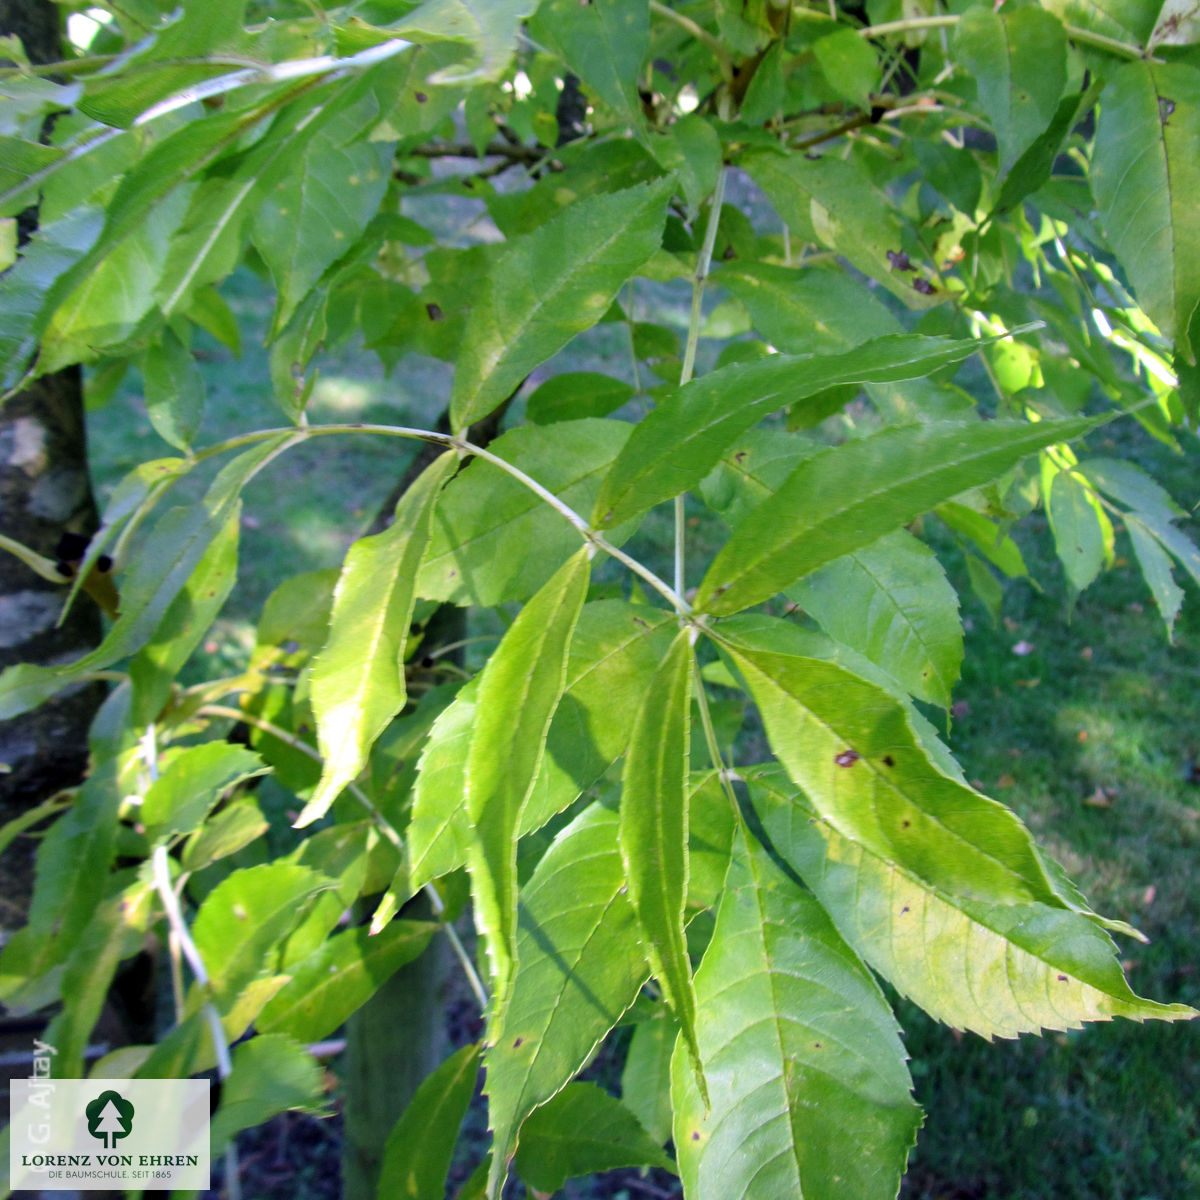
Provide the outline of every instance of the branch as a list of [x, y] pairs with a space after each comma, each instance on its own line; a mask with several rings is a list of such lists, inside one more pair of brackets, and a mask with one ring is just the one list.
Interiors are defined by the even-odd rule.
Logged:
[[[1103, 50], [1123, 58], [1159, 63], [1164, 61], [1138, 46], [1063, 22], [1068, 39]], [[928, 29], [954, 27], [961, 19], [961, 15], [940, 15], [901, 19], [865, 27], [856, 31], [865, 39], [871, 39], [891, 34]]]
[[347, 423], [261, 430], [227, 439], [196, 453], [192, 462], [197, 463], [224, 452], [284, 434], [293, 434], [293, 444], [309, 437], [353, 433], [400, 437], [429, 442], [486, 460], [516, 479], [573, 525], [586, 542], [619, 561], [663, 596], [682, 617], [690, 618], [692, 610], [687, 600], [651, 570], [608, 541], [599, 531], [593, 529], [583, 517], [542, 485], [509, 462], [462, 438], [426, 429], [362, 423]]

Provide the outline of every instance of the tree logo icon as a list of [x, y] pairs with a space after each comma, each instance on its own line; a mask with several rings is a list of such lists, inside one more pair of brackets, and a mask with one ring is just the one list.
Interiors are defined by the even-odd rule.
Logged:
[[88, 1130], [91, 1135], [102, 1140], [106, 1149], [112, 1150], [117, 1140], [126, 1137], [131, 1132], [134, 1114], [134, 1105], [114, 1090], [105, 1090], [85, 1107]]

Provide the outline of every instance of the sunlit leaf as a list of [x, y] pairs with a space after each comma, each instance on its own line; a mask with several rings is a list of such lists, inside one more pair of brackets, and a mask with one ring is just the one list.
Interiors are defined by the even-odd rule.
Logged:
[[376, 738], [403, 707], [407, 696], [403, 661], [415, 599], [414, 588], [417, 570], [429, 539], [433, 510], [442, 486], [457, 467], [457, 456], [450, 451], [437, 459], [409, 488], [397, 506], [391, 525], [384, 532], [359, 540], [349, 550], [334, 595], [328, 640], [315, 660], [311, 674], [311, 700], [323, 763], [321, 780], [296, 822], [299, 827], [322, 817], [342, 789], [358, 775]]
[[426, 922], [395, 920], [373, 937], [361, 926], [334, 935], [294, 969], [290, 979], [261, 1012], [255, 1023], [262, 1033], [282, 1032], [302, 1042], [315, 1042], [333, 1032], [400, 968], [423, 952], [437, 926]]
[[468, 855], [477, 927], [486, 941], [493, 988], [491, 1020], [495, 1029], [508, 1002], [516, 963], [517, 909], [516, 847], [520, 818], [534, 786], [551, 721], [565, 686], [567, 661], [571, 638], [588, 587], [589, 561], [587, 550], [578, 551], [520, 612], [482, 672], [466, 760], [464, 801], [473, 829]]
[[902, 864], [895, 852], [839, 830], [815, 810], [806, 792], [798, 792], [777, 772], [767, 771], [751, 793], [772, 845], [810, 886], [847, 941], [891, 983], [941, 1021], [986, 1036], [1014, 1037], [1022, 1032], [1079, 1027], [1084, 1022], [1123, 1016], [1135, 1019], [1185, 1020], [1196, 1014], [1184, 1004], [1162, 1005], [1136, 997], [1124, 979], [1112, 942], [1093, 917], [1044, 903], [986, 898], [931, 886]]

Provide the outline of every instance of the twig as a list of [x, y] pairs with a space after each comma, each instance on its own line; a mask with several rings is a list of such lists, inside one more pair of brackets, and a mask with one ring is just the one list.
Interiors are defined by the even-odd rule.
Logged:
[[[210, 981], [205, 966], [183, 917], [178, 900], [171, 883], [166, 846], [160, 843], [153, 852], [152, 860], [155, 885], [164, 907], [169, 925], [191, 967], [197, 982], [202, 988], [209, 988]], [[217, 1059], [218, 1074], [223, 1081], [233, 1072], [229, 1047], [216, 1006], [211, 999], [204, 1002], [203, 1010], [212, 1038]], [[231, 1200], [241, 1200], [236, 1138], [231, 1139], [225, 1150], [226, 1185]]]
[[[684, 387], [693, 378], [702, 312], [702, 300], [709, 272], [723, 205], [727, 169], [722, 165], [719, 170], [712, 198], [708, 222], [692, 285], [692, 299], [688, 330], [679, 386]], [[685, 591], [685, 545], [686, 531], [684, 494], [674, 498], [674, 591], [682, 597]]]

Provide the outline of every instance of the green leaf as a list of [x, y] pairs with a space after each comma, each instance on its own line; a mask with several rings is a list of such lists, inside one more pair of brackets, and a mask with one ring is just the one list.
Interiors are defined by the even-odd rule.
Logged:
[[763, 601], [815, 569], [872, 542], [955, 495], [993, 479], [1036, 449], [1080, 436], [1098, 423], [1090, 418], [1032, 423], [1019, 422], [941, 423], [890, 428], [820, 453], [801, 463], [781, 488], [743, 521], [713, 561], [696, 595], [696, 609], [717, 615], [731, 613]]
[[684, 924], [688, 874], [688, 818], [687, 785], [689, 762], [693, 659], [689, 630], [680, 631], [647, 691], [633, 728], [623, 774], [618, 840], [628, 882], [630, 898], [638, 918], [649, 963], [678, 1021], [699, 1073], [702, 1062], [695, 1036], [696, 1006]]
[[325, 878], [304, 867], [278, 862], [237, 870], [214, 888], [200, 907], [192, 927], [193, 940], [208, 971], [214, 998], [223, 1012], [236, 998], [238, 993], [264, 968], [271, 950], [302, 915], [304, 902], [331, 884]]
[[963, 655], [963, 635], [958, 610], [958, 597], [932, 550], [901, 529], [856, 552], [828, 564], [789, 591], [789, 598], [802, 605], [831, 637], [858, 650], [882, 668], [915, 697], [949, 708], [951, 690], [958, 678]]
[[[42, 839], [35, 865], [34, 887], [26, 924], [11, 935], [0, 952], [0, 998], [11, 1011], [43, 1008], [54, 996], [46, 997], [44, 974], [70, 954], [107, 892], [109, 867], [115, 854], [117, 813], [120, 797], [112, 764], [97, 768], [76, 794], [72, 806], [51, 826]], [[56, 993], [57, 980], [50, 987]]]
[[624, 405], [634, 394], [633, 386], [608, 375], [591, 372], [569, 372], [552, 376], [540, 385], [527, 401], [526, 414], [528, 420], [541, 424], [584, 418], [602, 418]]
[[623, 285], [659, 247], [669, 186], [662, 182], [583, 199], [530, 234], [510, 242], [493, 272], [480, 285], [478, 299], [469, 316], [455, 374], [450, 410], [453, 428], [460, 431], [494, 410], [530, 372], [563, 347], [573, 336], [599, 321]]
[[289, 175], [272, 188], [253, 220], [253, 242], [270, 268], [279, 295], [273, 327], [276, 332], [282, 329], [307, 291], [316, 283], [327, 267], [345, 253], [378, 210], [389, 181], [392, 146], [360, 138], [362, 126], [377, 111], [371, 97], [339, 113], [309, 139], [290, 164]]
[[[0, 289], [0, 362], [3, 372], [0, 387], [6, 389], [17, 383], [57, 307], [117, 244], [144, 224], [176, 187], [201, 170], [231, 142], [260, 120], [260, 112], [225, 112], [189, 122], [155, 144], [135, 168], [126, 173], [104, 212], [89, 205], [39, 230], [16, 265], [6, 274]], [[69, 163], [70, 155], [59, 161]]]
[[241, 330], [234, 312], [215, 286], [207, 286], [195, 292], [186, 313], [188, 319], [203, 329], [228, 349], [235, 357], [240, 358], [242, 353]]
[[537, 0], [426, 0], [401, 20], [389, 26], [380, 40], [402, 35], [422, 41], [423, 36], [470, 43], [474, 52], [472, 62], [442, 69], [428, 78], [431, 84], [465, 83], [472, 81], [498, 79], [505, 71], [517, 46], [522, 20], [532, 15], [537, 7]]
[[20, 813], [0, 826], [0, 854], [4, 853], [17, 838], [51, 816], [58, 816], [66, 809], [71, 807], [74, 799], [69, 793], [59, 793]]
[[1000, 14], [983, 5], [967, 9], [955, 28], [954, 49], [976, 81], [981, 108], [990, 120], [999, 145], [999, 175], [1004, 176], [1024, 153], [1053, 122], [1067, 81], [1067, 36], [1059, 19], [1037, 7], [1020, 8]]
[[1182, 517], [1184, 513], [1162, 486], [1134, 463], [1109, 458], [1090, 458], [1078, 464], [1078, 472], [1102, 492], [1129, 508], [1149, 524], [1168, 525]]
[[670, 1066], [672, 1053], [678, 1036], [678, 1026], [665, 1012], [656, 1018], [640, 1022], [635, 1028], [630, 1042], [621, 1076], [621, 1092], [623, 1102], [659, 1146], [664, 1145], [671, 1136], [673, 1117], [670, 1100]]
[[765, 416], [841, 383], [878, 381], [916, 377], [965, 358], [979, 348], [980, 342], [914, 335], [884, 336], [844, 353], [801, 358], [778, 355], [756, 362], [731, 365], [697, 379], [672, 393], [638, 424], [602, 484], [593, 517], [605, 526], [617, 524], [696, 485], [719, 462], [724, 451]]
[[879, 89], [882, 74], [873, 47], [853, 29], [842, 28], [815, 40], [811, 47], [817, 63], [829, 84], [837, 94], [860, 107], [870, 109], [870, 94]]
[[961, 783], [966, 782], [962, 769], [941, 740], [937, 730], [923, 714], [906, 691], [884, 671], [856, 650], [814, 629], [806, 628], [790, 619], [774, 617], [758, 612], [725, 619], [718, 628], [722, 636], [737, 642], [741, 647], [829, 662], [883, 691], [899, 704], [918, 743], [939, 772]]
[[243, 747], [225, 742], [212, 742], [186, 748], [170, 759], [159, 776], [146, 791], [140, 811], [140, 819], [152, 841], [178, 834], [189, 834], [198, 828], [225, 791], [243, 781], [266, 773], [268, 768], [257, 755]]
[[876, 687], [830, 662], [732, 646], [728, 646], [759, 709], [773, 752], [819, 813], [839, 831], [892, 860], [943, 891], [991, 902], [1065, 904], [1046, 873], [1028, 830], [1009, 809], [938, 771], [914, 736], [903, 706]]
[[763, 262], [752, 261], [723, 264], [712, 279], [742, 303], [750, 313], [754, 329], [779, 350], [788, 354], [830, 353], [847, 349], [871, 339], [904, 332], [902, 325], [865, 284], [840, 269], [822, 270], [815, 266], [796, 269]]
[[1101, 96], [1092, 171], [1092, 187], [1106, 234], [1142, 308], [1189, 361], [1195, 361], [1196, 348], [1189, 343], [1188, 329], [1200, 301], [1200, 216], [1194, 200], [1200, 192], [1200, 70], [1181, 64], [1137, 63], [1127, 64], [1113, 75]]
[[[624, 752], [639, 704], [669, 643], [673, 617], [664, 611], [617, 601], [597, 601], [584, 605], [571, 642], [566, 688], [551, 723], [537, 780], [519, 822], [520, 835], [536, 830], [599, 779], [608, 766]], [[466, 864], [471, 825], [462, 804], [466, 754], [477, 704], [477, 684], [468, 684], [435, 721], [420, 763], [407, 841], [413, 889]]]
[[254, 798], [246, 797], [224, 807], [207, 821], [185, 844], [180, 860], [182, 868], [190, 872], [196, 872], [216, 861], [229, 856], [248, 845], [267, 831], [269, 824]]
[[[417, 582], [419, 596], [462, 604], [492, 605], [510, 600], [527, 600], [578, 547], [578, 533], [564, 518], [510, 474], [486, 461], [474, 460], [448, 484], [437, 506], [431, 542]], [[624, 421], [585, 420], [560, 422], [550, 427], [520, 426], [491, 443], [488, 450], [528, 474], [578, 512], [590, 510], [602, 479], [633, 428]]]
[[1060, 17], [1063, 21], [1112, 38], [1127, 44], [1132, 41], [1141, 45], [1145, 44], [1153, 31], [1161, 5], [1156, 2], [1147, 4], [1142, 0], [1044, 0], [1043, 6]]
[[825, 245], [894, 294], [909, 308], [926, 309], [947, 299], [943, 291], [925, 295], [911, 287], [912, 277], [894, 271], [886, 254], [900, 250], [906, 239], [898, 212], [857, 158], [846, 161], [833, 153], [811, 160], [805, 155], [784, 155], [773, 152], [755, 152], [744, 157], [742, 165], [796, 237]]
[[567, 1179], [626, 1166], [656, 1167], [674, 1173], [674, 1165], [626, 1106], [593, 1083], [569, 1083], [560, 1093], [530, 1116], [523, 1126], [514, 1164], [520, 1177], [531, 1189], [548, 1194], [558, 1191]]
[[706, 504], [721, 516], [727, 525], [734, 526], [759, 504], [773, 494], [802, 461], [822, 449], [823, 445], [804, 434], [760, 426], [749, 430], [731, 444], [714, 470], [700, 482], [699, 491]]
[[565, 687], [567, 660], [571, 639], [586, 593], [589, 575], [589, 554], [585, 548], [571, 558], [519, 613], [481, 674], [475, 717], [466, 758], [465, 805], [473, 830], [468, 856], [477, 928], [486, 941], [494, 992], [489, 1016], [494, 1030], [508, 1002], [516, 963], [517, 909], [516, 847], [520, 818], [535, 784], [551, 720]]
[[153, 312], [155, 289], [170, 238], [182, 219], [188, 199], [186, 187], [168, 196], [144, 218], [144, 222], [115, 245], [107, 255], [82, 277], [51, 317], [42, 336], [42, 347], [37, 360], [40, 374], [74, 363], [96, 359], [104, 347], [116, 345], [129, 339]]
[[190, 351], [169, 326], [163, 329], [159, 340], [144, 353], [140, 362], [146, 393], [147, 415], [158, 434], [176, 448], [187, 452], [200, 426], [204, 412], [205, 390], [204, 380]]
[[444, 1200], [447, 1179], [459, 1130], [474, 1093], [479, 1067], [480, 1048], [476, 1043], [461, 1047], [422, 1082], [388, 1137], [381, 1166], [378, 1200]]
[[704, 202], [713, 192], [722, 163], [722, 148], [719, 136], [709, 121], [694, 113], [683, 117], [672, 124], [660, 135], [652, 137], [647, 144], [657, 160], [664, 169], [675, 174], [687, 204], [689, 216], [697, 215]]
[[221, 1103], [211, 1122], [210, 1139], [213, 1153], [218, 1154], [239, 1131], [263, 1123], [279, 1113], [294, 1109], [323, 1114], [324, 1080], [321, 1065], [300, 1045], [281, 1034], [255, 1037], [239, 1044], [232, 1050], [233, 1071], [222, 1084]]
[[997, 567], [1011, 578], [1028, 577], [1028, 572], [1019, 547], [1001, 528], [985, 516], [959, 503], [947, 502], [936, 509], [937, 514], [948, 527], [968, 539]]
[[366, 927], [355, 927], [334, 935], [291, 971], [291, 978], [264, 1008], [254, 1024], [261, 1033], [285, 1033], [301, 1042], [315, 1042], [336, 1030], [401, 967], [420, 956], [438, 926], [427, 922], [394, 920], [375, 936], [369, 936]]
[[1060, 152], [1065, 139], [1076, 123], [1081, 110], [1091, 108], [1100, 85], [1095, 83], [1086, 93], [1068, 94], [1060, 102], [1053, 118], [1045, 131], [1037, 136], [1027, 149], [1023, 151], [1006, 175], [995, 202], [994, 210], [997, 215], [1010, 212], [1027, 196], [1040, 188], [1050, 179], [1054, 163]]
[[1165, 623], [1168, 640], [1173, 640], [1173, 626], [1185, 596], [1174, 580], [1171, 560], [1145, 524], [1133, 515], [1125, 515], [1124, 520], [1137, 560]]
[[699, 1003], [698, 1034], [709, 1080], [711, 1107], [701, 1104], [680, 1043], [671, 1066], [676, 1150], [686, 1195], [697, 1200], [776, 1200], [784, 1196], [832, 1200], [894, 1200], [920, 1121], [896, 1021], [877, 983], [840, 936], [822, 909], [743, 834], [739, 837], [715, 932], [695, 977]]
[[188, 470], [191, 464], [184, 458], [170, 457], [140, 464], [123, 477], [113, 490], [104, 510], [101, 528], [92, 536], [69, 593], [66, 608], [74, 602], [83, 581], [123, 524], [139, 513], [144, 515], [152, 505], [156, 494], [160, 494], [170, 481]]
[[644, 123], [636, 84], [649, 43], [649, 11], [645, 0], [612, 0], [608, 3], [581, 5], [575, 0], [543, 0], [530, 24], [532, 38], [557, 55], [625, 122], [637, 129]]
[[1090, 489], [1072, 471], [1050, 469], [1045, 474], [1050, 476], [1046, 508], [1058, 555], [1073, 590], [1080, 593], [1096, 578], [1107, 560], [1112, 561], [1112, 526]]
[[1078, 1028], [1084, 1022], [1124, 1016], [1134, 1019], [1186, 1019], [1197, 1014], [1183, 1004], [1162, 1005], [1136, 997], [1124, 980], [1112, 942], [1091, 916], [1046, 904], [992, 896], [972, 888], [973, 896], [929, 885], [887, 847], [839, 830], [815, 809], [807, 792], [798, 792], [776, 771], [755, 772], [751, 796], [772, 844], [814, 892], [844, 937], [875, 969], [937, 1019], [988, 1038], [1049, 1029]]
[[142, 948], [152, 909], [153, 889], [139, 880], [120, 894], [108, 898], [96, 907], [67, 960], [62, 979], [62, 994], [71, 999], [50, 1023], [42, 1037], [57, 1048], [55, 1069], [63, 1078], [83, 1078], [85, 1066], [85, 1051], [106, 1003], [110, 986], [121, 962]]
[[359, 540], [349, 549], [335, 592], [328, 639], [311, 669], [311, 703], [317, 727], [318, 745], [324, 762], [320, 782], [295, 823], [300, 828], [322, 817], [342, 789], [358, 775], [377, 737], [404, 706], [406, 699], [404, 660], [414, 603], [416, 574], [429, 539], [433, 510], [442, 486], [457, 467], [457, 454], [447, 451], [420, 475], [397, 504], [392, 523], [384, 532]]
[[231, 511], [222, 530], [218, 532], [181, 590], [172, 601], [153, 636], [131, 662], [129, 670], [134, 692], [130, 715], [130, 722], [141, 728], [157, 720], [169, 696], [175, 678], [210, 627], [236, 582], [240, 525], [238, 511]]
[[288, 444], [289, 435], [283, 434], [262, 441], [233, 460], [218, 475], [201, 502], [167, 511], [144, 542], [121, 585], [122, 603], [120, 616], [97, 649], [72, 663], [56, 667], [20, 665], [6, 669], [0, 677], [0, 721], [28, 710], [63, 688], [83, 672], [102, 669], [141, 648], [152, 637], [173, 602], [212, 543], [240, 511], [240, 491], [253, 475]]
[[609, 809], [593, 803], [561, 832], [520, 893], [517, 968], [509, 1007], [485, 1054], [490, 1125], [495, 1139], [493, 1186], [498, 1186], [507, 1170], [521, 1123], [528, 1114], [558, 1093], [583, 1067], [635, 999], [647, 975], [635, 914], [627, 897], [624, 872], [617, 846], [618, 815]]

